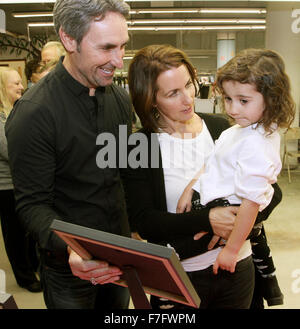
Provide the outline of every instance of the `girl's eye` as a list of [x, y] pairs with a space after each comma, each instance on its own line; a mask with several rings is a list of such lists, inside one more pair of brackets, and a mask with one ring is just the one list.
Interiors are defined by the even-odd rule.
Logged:
[[240, 100], [241, 104], [244, 105], [249, 101], [247, 100], [242, 100], [244, 99]]
[[224, 97], [225, 102], [227, 102], [231, 101], [231, 98], [227, 96]]

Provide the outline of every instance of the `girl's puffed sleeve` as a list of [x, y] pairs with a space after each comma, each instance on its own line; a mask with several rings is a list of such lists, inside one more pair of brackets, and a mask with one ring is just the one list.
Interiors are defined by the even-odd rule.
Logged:
[[244, 198], [252, 201], [260, 205], [259, 211], [262, 211], [271, 201], [274, 191], [273, 187], [271, 185], [277, 181], [277, 177], [281, 169], [281, 164], [279, 148], [280, 148], [280, 139], [279, 134], [274, 133], [270, 136], [264, 137], [258, 134], [246, 140], [240, 150], [237, 161], [237, 168], [234, 179], [235, 179], [236, 193], [240, 198]]

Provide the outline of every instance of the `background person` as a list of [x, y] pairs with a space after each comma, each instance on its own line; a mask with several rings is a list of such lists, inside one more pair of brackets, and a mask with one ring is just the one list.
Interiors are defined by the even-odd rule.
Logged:
[[45, 76], [51, 71], [54, 69], [58, 62], [58, 60], [52, 60], [45, 63], [41, 63], [39, 67], [38, 67], [36, 71], [37, 77], [36, 83], [37, 82], [43, 78]]
[[15, 210], [15, 202], [13, 186], [8, 160], [7, 143], [4, 130], [4, 126], [8, 116], [10, 113], [14, 103], [21, 97], [24, 89], [20, 75], [17, 71], [9, 67], [0, 67], [0, 208], [1, 226], [6, 252], [18, 285], [32, 292], [37, 292], [41, 291], [41, 286], [35, 274], [35, 268], [37, 264], [31, 261], [37, 262], [36, 254], [33, 258], [31, 252], [35, 253], [35, 249], [31, 250], [31, 248], [34, 243], [31, 238], [26, 232], [20, 222], [17, 214]]
[[38, 80], [38, 74], [36, 73], [41, 64], [40, 65], [40, 60], [39, 58], [35, 58], [26, 63], [25, 68], [25, 73], [27, 80], [27, 89], [28, 89], [34, 85]]
[[[149, 242], [172, 246], [178, 254], [185, 269], [201, 299], [200, 308], [215, 308], [233, 309], [250, 307], [254, 286], [254, 268], [252, 259], [250, 241], [246, 240], [238, 258], [237, 269], [234, 274], [221, 270], [214, 276], [212, 268], [218, 254], [221, 250], [218, 243], [214, 249], [210, 247], [221, 237], [227, 239], [232, 229], [237, 207], [209, 208], [176, 215], [177, 202], [186, 185], [206, 159], [214, 146], [214, 141], [229, 124], [224, 118], [207, 114], [195, 114], [194, 109], [196, 71], [184, 53], [178, 49], [165, 45], [153, 45], [141, 49], [135, 56], [130, 64], [128, 77], [131, 99], [143, 126], [141, 132], [148, 138], [148, 167], [134, 169], [129, 167], [124, 176], [124, 182], [130, 222], [132, 231], [137, 231], [141, 237]], [[151, 296], [152, 308], [164, 308], [166, 303], [171, 309], [184, 306]], [[276, 193], [271, 204], [259, 220], [265, 219], [281, 198], [281, 190], [276, 186]], [[153, 151], [152, 147], [155, 142], [159, 147], [159, 168], [151, 167]], [[204, 234], [199, 231], [209, 232], [198, 240], [194, 240]]]
[[42, 78], [50, 72], [55, 67], [58, 62], [58, 60], [52, 60], [45, 63], [36, 61], [30, 62], [26, 66], [25, 70], [28, 81], [28, 86], [24, 93], [31, 87], [35, 84]]
[[41, 62], [45, 64], [51, 61], [57, 61], [61, 58], [60, 57], [65, 55], [66, 53], [65, 49], [62, 43], [58, 41], [50, 41], [44, 45], [41, 51]]
[[96, 163], [97, 153], [105, 146], [96, 144], [97, 136], [102, 133], [112, 133], [118, 142], [119, 125], [126, 125], [131, 132], [131, 106], [128, 94], [125, 90], [112, 84], [115, 68], [122, 69], [125, 46], [128, 41], [127, 23], [125, 17], [129, 11], [129, 6], [121, 0], [57, 0], [53, 11], [55, 28], [66, 50], [66, 55], [47, 76], [29, 90], [16, 105], [6, 125], [11, 168], [16, 191], [17, 209], [24, 224], [39, 243], [41, 258], [41, 279], [43, 287], [45, 303], [48, 308], [65, 309], [120, 309], [127, 308], [129, 303], [129, 294], [127, 289], [110, 283], [119, 279], [122, 271], [104, 261], [98, 260], [85, 261], [73, 251], [67, 248], [66, 244], [49, 229], [53, 220], [57, 219], [112, 233], [126, 236], [130, 236], [123, 191], [118, 168], [99, 168]]

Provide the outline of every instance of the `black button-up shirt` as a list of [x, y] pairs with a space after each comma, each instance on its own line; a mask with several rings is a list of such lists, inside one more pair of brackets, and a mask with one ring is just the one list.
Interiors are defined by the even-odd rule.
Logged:
[[117, 234], [125, 235], [129, 234], [123, 190], [118, 168], [106, 168], [102, 169], [97, 166], [96, 159], [98, 152], [105, 146], [97, 145], [96, 140], [98, 135], [102, 133], [109, 133], [116, 137], [116, 157], [118, 157], [119, 125], [127, 125], [130, 132], [131, 126], [131, 106], [127, 92], [123, 89], [114, 85], [97, 88], [94, 97], [89, 96], [89, 89], [83, 86], [70, 75], [60, 61], [56, 68], [37, 84], [27, 91], [24, 95], [16, 104], [6, 123], [9, 157], [15, 191], [18, 212], [26, 227], [38, 240], [41, 247], [50, 250], [58, 250], [66, 247], [49, 229], [53, 219], [59, 219], [85, 226]]

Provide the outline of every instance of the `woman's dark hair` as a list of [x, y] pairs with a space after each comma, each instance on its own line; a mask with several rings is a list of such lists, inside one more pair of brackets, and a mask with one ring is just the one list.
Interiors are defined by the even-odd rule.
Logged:
[[152, 45], [144, 48], [137, 52], [129, 66], [128, 76], [128, 80], [131, 99], [135, 110], [140, 119], [142, 126], [146, 129], [152, 132], [157, 132], [160, 127], [158, 122], [157, 111], [153, 105], [156, 100], [156, 95], [158, 90], [157, 83], [158, 76], [165, 71], [185, 65], [190, 75], [192, 81], [196, 89], [196, 74], [193, 66], [184, 52], [169, 45]]

